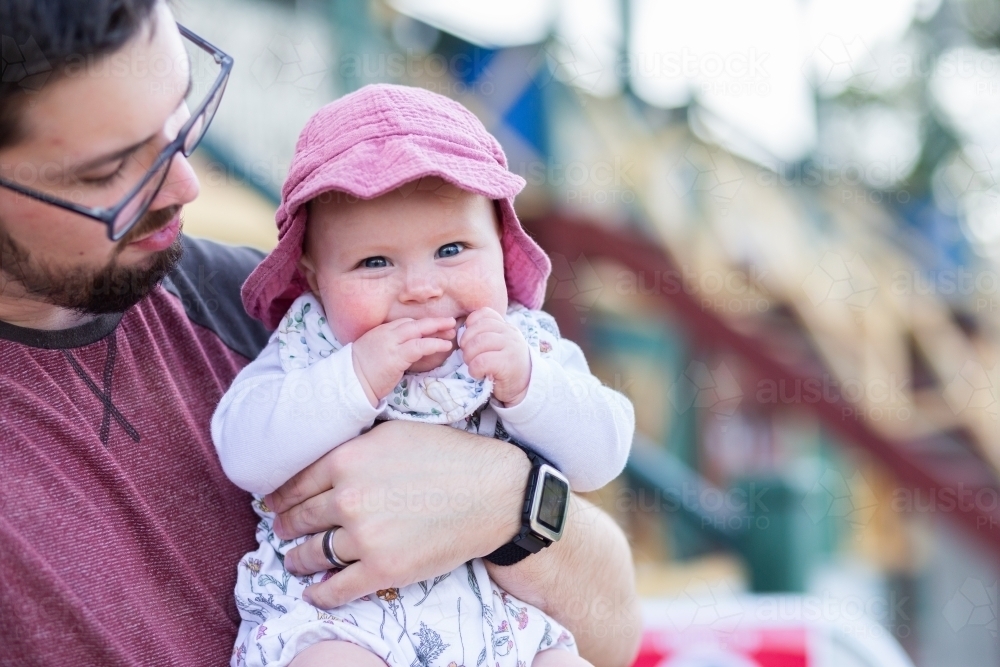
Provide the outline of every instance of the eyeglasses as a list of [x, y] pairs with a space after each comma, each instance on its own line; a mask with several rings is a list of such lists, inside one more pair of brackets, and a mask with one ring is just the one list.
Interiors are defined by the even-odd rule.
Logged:
[[202, 140], [218, 108], [233, 66], [233, 58], [178, 23], [179, 32], [195, 46], [209, 54], [221, 69], [205, 98], [180, 129], [176, 137], [159, 153], [143, 176], [118, 203], [110, 207], [88, 207], [0, 178], [0, 185], [29, 197], [101, 222], [107, 227], [108, 239], [118, 241], [146, 214], [150, 205], [165, 183], [173, 159], [179, 151], [186, 157], [190, 156]]

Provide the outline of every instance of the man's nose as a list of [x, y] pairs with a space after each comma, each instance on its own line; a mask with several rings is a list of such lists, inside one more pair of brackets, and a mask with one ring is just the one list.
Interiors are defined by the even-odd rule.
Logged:
[[444, 284], [440, 272], [434, 269], [419, 268], [407, 270], [405, 281], [399, 296], [401, 303], [424, 303], [441, 297], [444, 292]]
[[174, 205], [183, 206], [197, 198], [200, 188], [197, 176], [189, 162], [182, 153], [177, 153], [172, 160], [164, 184], [150, 205], [150, 210], [157, 210]]

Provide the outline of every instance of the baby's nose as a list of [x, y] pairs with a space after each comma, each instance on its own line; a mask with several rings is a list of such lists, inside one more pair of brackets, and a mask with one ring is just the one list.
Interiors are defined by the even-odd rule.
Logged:
[[444, 294], [444, 283], [436, 272], [413, 272], [408, 274], [399, 299], [405, 303], [421, 303], [439, 298]]

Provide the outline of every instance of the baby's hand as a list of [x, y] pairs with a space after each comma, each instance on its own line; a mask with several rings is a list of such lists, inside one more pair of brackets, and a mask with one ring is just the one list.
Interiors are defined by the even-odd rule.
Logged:
[[[380, 400], [389, 394], [400, 380], [407, 369], [422, 358], [429, 355], [450, 350], [455, 332], [456, 320], [452, 317], [419, 319], [403, 318], [377, 326], [359, 337], [352, 345], [354, 370], [372, 405], [377, 406]], [[439, 334], [445, 337], [428, 337], [432, 334]]]
[[490, 375], [494, 382], [493, 396], [509, 407], [519, 404], [527, 393], [531, 372], [531, 364], [528, 345], [517, 327], [509, 323], [493, 309], [484, 307], [469, 314], [465, 322], [466, 328], [459, 345], [470, 373], [477, 381]]

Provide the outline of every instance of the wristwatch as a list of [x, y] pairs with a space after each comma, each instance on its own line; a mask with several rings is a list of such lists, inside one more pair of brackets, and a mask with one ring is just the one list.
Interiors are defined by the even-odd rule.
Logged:
[[570, 494], [570, 486], [567, 478], [545, 459], [520, 443], [510, 441], [527, 454], [532, 466], [528, 481], [522, 512], [521, 529], [512, 541], [500, 547], [485, 557], [489, 562], [503, 566], [514, 564], [559, 540], [563, 534]]

